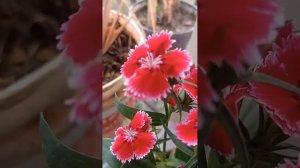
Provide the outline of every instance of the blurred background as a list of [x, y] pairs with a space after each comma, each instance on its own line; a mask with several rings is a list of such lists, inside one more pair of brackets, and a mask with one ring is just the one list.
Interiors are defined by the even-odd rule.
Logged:
[[[46, 119], [49, 123], [55, 134], [67, 144], [82, 149], [84, 152], [90, 150], [82, 148], [82, 141], [77, 140], [89, 126], [89, 124], [78, 125], [69, 122], [69, 116], [70, 106], [64, 105], [64, 101], [74, 95], [74, 91], [70, 90], [67, 84], [67, 79], [71, 66], [63, 62], [61, 52], [56, 48], [57, 42], [56, 36], [60, 34], [60, 28], [61, 24], [67, 21], [68, 17], [78, 9], [78, 0], [0, 0], [0, 163], [0, 167], [13, 168], [19, 168], [46, 167], [45, 160], [41, 152], [41, 142], [38, 130], [38, 121], [40, 112], [44, 112]], [[294, 19], [296, 24], [296, 29], [300, 30], [299, 0], [287, 0], [282, 3], [286, 8], [286, 19]], [[197, 61], [197, 23], [187, 46], [187, 50], [192, 54], [195, 63]], [[185, 0], [190, 3], [194, 3], [196, 1], [190, 0]]]

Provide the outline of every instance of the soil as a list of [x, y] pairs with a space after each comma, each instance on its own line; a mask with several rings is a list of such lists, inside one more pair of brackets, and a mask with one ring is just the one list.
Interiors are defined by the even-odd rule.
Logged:
[[[163, 11], [161, 6], [160, 5], [157, 9], [158, 13], [157, 12], [156, 32], [158, 32], [166, 29], [177, 33], [181, 33], [185, 32], [190, 29], [195, 25], [197, 15], [197, 11], [196, 11], [188, 6], [184, 5], [181, 5], [184, 3], [180, 3], [177, 7], [172, 9], [172, 20], [170, 24], [166, 24], [162, 16], [163, 16]], [[147, 6], [143, 6], [142, 8], [138, 9], [135, 13], [137, 17], [140, 21], [142, 25], [146, 27], [147, 29], [152, 30], [152, 27], [147, 25]]]
[[103, 67], [102, 76], [103, 77], [102, 84], [103, 85], [111, 81], [116, 78], [120, 75], [120, 70], [122, 65], [127, 59], [129, 51], [136, 45], [136, 43], [127, 33], [123, 31], [112, 45], [108, 51], [104, 54], [102, 64]]
[[67, 21], [69, 15], [75, 12], [78, 8], [78, 4], [77, 0], [8, 0], [10, 1], [0, 0], [0, 90], [5, 88], [24, 76], [33, 71], [57, 56], [59, 52], [56, 47], [58, 41], [57, 41], [56, 37], [60, 32], [60, 28], [61, 24]]

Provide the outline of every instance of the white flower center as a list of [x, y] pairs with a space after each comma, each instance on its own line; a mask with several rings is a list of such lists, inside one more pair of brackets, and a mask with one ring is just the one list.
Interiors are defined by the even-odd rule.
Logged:
[[141, 62], [141, 67], [152, 68], [158, 68], [158, 64], [159, 66], [162, 62], [161, 55], [160, 55], [156, 57], [154, 57], [153, 53], [149, 52], [145, 58], [141, 58], [139, 61], [140, 64]]
[[125, 130], [124, 129], [125, 133], [124, 137], [126, 141], [131, 142], [133, 141], [138, 133], [138, 132], [130, 128]]

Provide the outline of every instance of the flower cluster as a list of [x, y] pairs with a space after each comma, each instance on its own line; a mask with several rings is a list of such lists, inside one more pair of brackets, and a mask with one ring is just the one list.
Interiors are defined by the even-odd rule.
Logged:
[[[162, 31], [149, 37], [144, 43], [136, 47], [130, 52], [127, 60], [123, 65], [121, 71], [125, 78], [125, 95], [139, 101], [154, 100], [157, 102], [161, 101], [165, 103], [165, 111], [167, 115], [178, 115], [174, 112], [184, 112], [177, 107], [182, 105], [182, 101], [179, 94], [183, 91], [185, 94], [185, 98], [190, 100], [186, 108], [187, 116], [186, 120], [176, 124], [175, 131], [179, 140], [180, 140], [188, 146], [197, 146], [198, 113], [197, 104], [198, 100], [197, 85], [198, 75], [197, 68], [192, 66], [191, 58], [185, 50], [176, 49], [172, 50], [167, 50], [172, 46], [173, 40], [171, 40], [172, 32]], [[128, 126], [120, 127], [115, 133], [115, 137], [111, 147], [111, 151], [122, 163], [129, 162], [133, 159], [141, 159], [145, 157], [156, 146], [156, 150], [160, 150], [157, 143], [161, 137], [155, 137], [154, 131], [158, 135], [158, 129], [153, 129], [148, 133], [151, 122], [151, 118], [145, 111], [138, 111], [133, 118]], [[170, 116], [166, 118], [167, 122], [161, 124], [168, 124]], [[170, 80], [176, 80], [177, 82], [171, 84]], [[170, 113], [169, 108], [176, 110]]]

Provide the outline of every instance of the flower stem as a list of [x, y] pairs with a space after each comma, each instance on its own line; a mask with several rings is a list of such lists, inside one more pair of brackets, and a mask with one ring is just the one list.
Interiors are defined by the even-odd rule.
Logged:
[[[165, 113], [167, 121], [166, 122], [166, 127], [168, 127], [169, 118], [169, 114], [167, 113], [169, 113], [168, 110], [169, 112], [168, 108], [167, 99], [165, 99], [164, 102]], [[166, 150], [166, 140], [163, 144], [163, 151], [165, 154]], [[164, 139], [168, 138], [167, 137], [167, 133], [165, 130], [164, 135]]]

